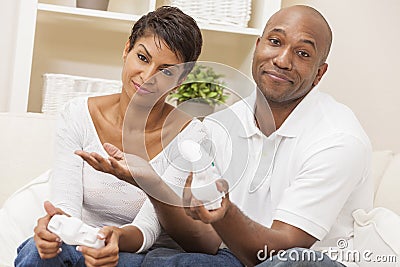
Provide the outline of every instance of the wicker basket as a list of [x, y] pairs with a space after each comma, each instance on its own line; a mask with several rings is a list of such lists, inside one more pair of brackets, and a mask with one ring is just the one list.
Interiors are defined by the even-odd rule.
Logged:
[[190, 15], [195, 18], [197, 22], [202, 23], [225, 25], [234, 26], [244, 28], [246, 28], [250, 19], [251, 13], [251, 0], [179, 0], [170, 0], [169, 3], [171, 6], [175, 6], [179, 8], [184, 12]]
[[48, 114], [57, 114], [58, 112], [65, 103], [75, 97], [82, 96], [90, 96], [110, 94], [120, 92], [122, 84], [121, 81], [92, 78], [60, 74], [53, 74], [47, 73], [43, 75], [44, 84], [43, 87], [43, 97], [42, 112]]

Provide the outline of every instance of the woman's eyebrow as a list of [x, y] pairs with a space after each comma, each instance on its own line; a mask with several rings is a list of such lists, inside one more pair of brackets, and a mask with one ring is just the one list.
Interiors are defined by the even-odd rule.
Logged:
[[[152, 55], [149, 52], [145, 46], [146, 45], [141, 44], [137, 45], [141, 47], [145, 50], [145, 52], [150, 59], [152, 59]], [[170, 67], [177, 67], [177, 64], [163, 64], [162, 66], [167, 68]]]
[[145, 51], [147, 55], [151, 60], [152, 58], [152, 57], [148, 50], [147, 49], [143, 44], [139, 44], [138, 46], [141, 46]]

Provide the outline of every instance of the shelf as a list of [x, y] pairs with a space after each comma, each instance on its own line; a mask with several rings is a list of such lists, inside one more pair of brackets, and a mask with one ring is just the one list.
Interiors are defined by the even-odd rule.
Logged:
[[[68, 19], [81, 18], [87, 18], [104, 20], [111, 21], [118, 21], [122, 22], [131, 23], [138, 20], [142, 15], [137, 15], [105, 11], [72, 7], [66, 6], [48, 4], [38, 3], [38, 11], [45, 12], [51, 12], [55, 14], [59, 14]], [[262, 30], [253, 28], [240, 28], [231, 26], [219, 25], [208, 24], [202, 23], [198, 23], [199, 27], [203, 30], [223, 32], [239, 34], [254, 36], [258, 36]]]
[[138, 15], [128, 14], [105, 11], [90, 9], [79, 8], [66, 6], [48, 4], [38, 3], [38, 11], [44, 11], [60, 13], [68, 15], [74, 15], [90, 17], [109, 19], [117, 20], [130, 21], [136, 21], [141, 17]]

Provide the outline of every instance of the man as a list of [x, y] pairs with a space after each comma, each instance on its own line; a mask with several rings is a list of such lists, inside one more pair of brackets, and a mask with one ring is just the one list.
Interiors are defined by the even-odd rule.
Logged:
[[[371, 151], [369, 140], [353, 113], [346, 107], [315, 88], [328, 69], [326, 61], [332, 40], [331, 28], [321, 14], [311, 7], [293, 6], [281, 10], [272, 16], [268, 21], [261, 37], [257, 39], [253, 60], [252, 73], [259, 91], [250, 110], [244, 101], [238, 102], [229, 109], [217, 113], [204, 120], [216, 146], [217, 161], [225, 171], [222, 176], [227, 180], [218, 182], [218, 188], [226, 193], [221, 208], [209, 211], [203, 206], [192, 206], [197, 202], [190, 193], [190, 176], [182, 199], [189, 207], [184, 208], [188, 215], [197, 221], [202, 221], [205, 226], [186, 220], [172, 220], [170, 211], [174, 209], [178, 215], [181, 209], [152, 201], [161, 224], [170, 236], [187, 251], [214, 253], [220, 242], [216, 234], [236, 257], [245, 265], [280, 266], [344, 266], [337, 261], [307, 248], [318, 250], [352, 248], [353, 221], [351, 213], [357, 208], [372, 209], [372, 183], [369, 170]], [[199, 256], [206, 254], [163, 251], [157, 254], [157, 249], [149, 253], [154, 264], [185, 264], [195, 257], [197, 264], [211, 264], [213, 259]], [[274, 131], [268, 124], [267, 108], [262, 104], [265, 100], [269, 105], [274, 123]], [[245, 165], [242, 169], [244, 154], [248, 157]], [[151, 177], [143, 172], [138, 177], [147, 178]], [[228, 145], [220, 140], [231, 140]], [[209, 235], [210, 241], [207, 250], [207, 239]], [[190, 232], [191, 225], [196, 227]]]
[[[263, 141], [273, 141], [277, 147], [272, 160], [272, 173], [260, 187], [251, 189], [258, 165], [250, 166], [230, 194], [232, 201], [227, 196], [223, 201], [222, 208], [209, 212], [203, 207], [187, 209], [187, 213], [194, 218], [211, 224], [228, 248], [246, 265], [254, 265], [279, 251], [297, 247], [322, 249], [330, 247], [336, 247], [336, 243], [345, 240], [347, 244], [351, 244], [353, 226], [352, 211], [359, 208], [372, 209], [372, 187], [369, 170], [371, 149], [368, 138], [352, 112], [346, 107], [334, 101], [331, 97], [318, 91], [315, 87], [326, 72], [328, 66], [326, 62], [332, 39], [330, 27], [321, 14], [312, 8], [303, 6], [294, 6], [282, 10], [273, 15], [266, 25], [262, 35], [257, 41], [253, 59], [252, 73], [257, 86], [268, 103], [275, 121], [276, 131], [270, 134], [259, 130], [253, 120], [244, 121], [245, 137], [250, 145], [249, 150], [254, 152], [259, 160], [263, 151], [257, 148], [263, 146]], [[227, 127], [233, 143], [235, 139], [231, 136], [240, 128], [238, 121], [216, 113], [213, 120], [205, 121], [213, 136], [212, 140], [223, 140], [228, 137], [218, 124], [222, 124]], [[299, 257], [283, 258], [278, 255], [265, 262], [261, 266], [273, 266], [281, 261], [293, 261], [302, 265], [301, 261], [310, 261], [307, 266], [311, 266], [312, 260]], [[242, 155], [233, 149], [229, 165], [242, 160]], [[263, 116], [264, 109], [258, 108], [259, 94], [255, 106], [255, 119]], [[217, 156], [226, 153], [226, 146], [217, 142]], [[244, 113], [248, 110], [242, 102], [231, 109]], [[330, 266], [341, 266], [338, 262], [331, 261], [325, 257], [323, 262]], [[223, 175], [229, 179], [234, 174], [229, 171]], [[298, 249], [298, 253], [291, 253], [301, 256], [302, 249]], [[315, 260], [316, 267], [323, 263]], [[251, 113], [247, 112], [247, 118], [251, 118]]]

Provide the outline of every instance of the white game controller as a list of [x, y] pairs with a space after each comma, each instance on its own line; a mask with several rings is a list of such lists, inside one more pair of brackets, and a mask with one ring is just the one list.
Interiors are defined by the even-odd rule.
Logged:
[[[218, 171], [211, 159], [210, 161], [210, 165], [204, 170], [199, 171], [193, 170], [193, 178], [191, 188], [193, 196], [204, 203], [205, 208], [209, 210], [213, 210], [221, 207], [222, 198], [225, 194], [223, 192], [219, 192], [216, 185], [216, 180], [220, 178]], [[209, 156], [202, 148], [199, 144], [191, 140], [185, 140], [179, 143], [179, 147], [180, 152], [185, 159], [193, 163], [199, 160], [204, 156], [205, 157]]]
[[100, 240], [97, 236], [99, 229], [90, 226], [82, 222], [80, 219], [63, 215], [54, 215], [47, 226], [48, 230], [60, 237], [63, 242], [69, 245], [82, 245], [97, 249], [105, 246], [104, 240]]

